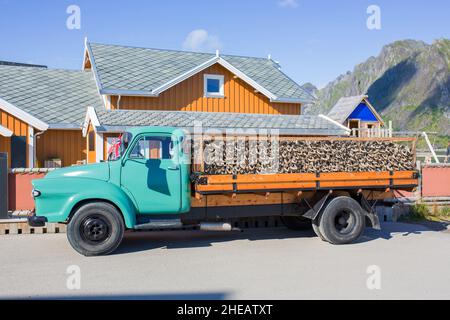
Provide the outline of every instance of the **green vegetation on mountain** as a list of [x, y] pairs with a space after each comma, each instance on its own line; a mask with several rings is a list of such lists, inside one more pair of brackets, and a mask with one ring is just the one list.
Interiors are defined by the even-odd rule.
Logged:
[[442, 145], [450, 134], [450, 39], [438, 39], [430, 45], [421, 41], [409, 40], [397, 41], [383, 47], [378, 57], [371, 57], [363, 63], [357, 65], [353, 71], [340, 76], [322, 89], [318, 90], [309, 84], [304, 88], [316, 95], [318, 101], [307, 107], [307, 113], [316, 114], [322, 113], [326, 115], [338, 99], [344, 96], [367, 94], [371, 102], [385, 120], [392, 120], [395, 129], [402, 131], [420, 131], [437, 132], [436, 140]]

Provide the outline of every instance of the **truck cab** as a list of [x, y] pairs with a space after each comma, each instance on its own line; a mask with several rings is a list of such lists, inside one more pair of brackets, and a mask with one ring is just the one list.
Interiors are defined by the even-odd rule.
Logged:
[[[185, 147], [185, 133], [180, 129], [164, 127], [146, 127], [131, 130], [121, 136], [119, 155], [111, 161], [60, 169], [49, 173], [45, 178], [33, 181], [33, 196], [35, 200], [35, 215], [28, 218], [31, 226], [41, 226], [48, 222], [68, 223], [68, 234], [69, 240], [76, 250], [86, 255], [104, 254], [114, 250], [116, 244], [108, 246], [106, 240], [117, 234], [117, 230], [122, 230], [118, 236], [126, 229], [134, 229], [140, 224], [148, 224], [149, 218], [157, 216], [163, 222], [165, 216], [179, 215], [189, 211], [191, 202], [190, 187], [190, 157]], [[69, 223], [77, 220], [80, 223]], [[80, 245], [86, 242], [85, 248]]]

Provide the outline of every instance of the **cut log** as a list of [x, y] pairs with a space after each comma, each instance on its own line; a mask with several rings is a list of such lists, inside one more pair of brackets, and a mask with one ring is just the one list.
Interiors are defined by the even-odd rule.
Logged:
[[414, 170], [414, 154], [409, 146], [391, 141], [379, 140], [300, 140], [262, 141], [237, 139], [232, 141], [214, 140], [204, 142], [204, 173], [211, 175], [237, 174], [276, 173], [316, 173], [339, 172], [369, 172], [392, 171], [407, 171]]

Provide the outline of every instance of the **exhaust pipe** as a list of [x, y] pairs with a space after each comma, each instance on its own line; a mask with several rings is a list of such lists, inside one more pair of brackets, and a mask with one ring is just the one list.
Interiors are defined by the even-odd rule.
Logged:
[[218, 223], [210, 222], [203, 222], [201, 223], [200, 223], [199, 227], [201, 231], [239, 231], [239, 229], [237, 228], [233, 228], [231, 224], [230, 223], [216, 222]]

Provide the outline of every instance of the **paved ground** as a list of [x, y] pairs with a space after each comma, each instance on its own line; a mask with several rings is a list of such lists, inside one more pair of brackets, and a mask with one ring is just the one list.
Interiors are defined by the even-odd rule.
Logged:
[[[71, 249], [64, 234], [5, 236], [0, 236], [0, 298], [30, 297], [35, 298], [80, 298], [169, 299], [173, 298], [192, 299], [200, 298], [213, 299], [260, 299], [359, 298], [363, 299], [378, 298], [396, 299], [401, 298], [423, 299], [434, 298], [450, 298], [450, 232], [432, 230], [424, 226], [400, 223], [385, 223], [381, 232], [368, 229], [360, 243], [344, 246], [334, 246], [320, 241], [310, 232], [295, 232], [283, 228], [273, 229], [254, 229], [239, 233], [201, 233], [197, 231], [142, 233], [128, 234], [115, 256], [84, 258]], [[81, 273], [81, 290], [67, 290], [67, 268], [71, 265], [79, 265]], [[381, 275], [381, 290], [369, 290], [366, 284], [368, 277], [367, 268], [372, 265], [378, 265]]]

